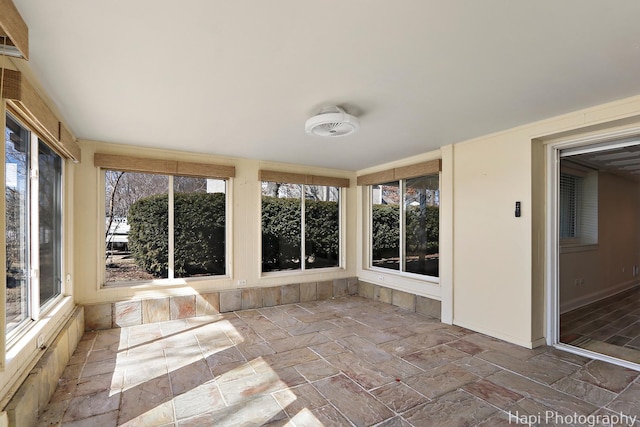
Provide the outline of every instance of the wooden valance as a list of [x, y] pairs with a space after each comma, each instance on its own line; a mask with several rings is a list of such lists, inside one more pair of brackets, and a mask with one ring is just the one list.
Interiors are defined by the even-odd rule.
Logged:
[[230, 166], [181, 161], [145, 158], [99, 153], [95, 153], [94, 158], [94, 165], [104, 169], [131, 172], [161, 174], [183, 176], [207, 178], [227, 179], [235, 176], [235, 166]]
[[[14, 46], [20, 53], [24, 59], [28, 59], [29, 55], [29, 46], [28, 27], [15, 6], [12, 0], [0, 0], [0, 25], [0, 44], [4, 44], [10, 46]], [[2, 46], [0, 46], [0, 54], [2, 51]]]
[[436, 159], [411, 165], [395, 168], [360, 176], [357, 177], [357, 185], [361, 186], [368, 185], [380, 184], [388, 182], [395, 181], [402, 179], [406, 179], [435, 174], [440, 172], [442, 169], [442, 163], [441, 159]]
[[81, 158], [81, 150], [74, 137], [64, 126], [39, 95], [36, 90], [24, 77], [20, 71], [5, 69], [0, 69], [0, 76], [2, 76], [2, 97], [8, 100], [10, 108], [21, 118], [25, 120], [38, 131], [47, 143], [64, 157], [79, 162]]
[[343, 178], [322, 176], [302, 174], [282, 172], [266, 170], [259, 170], [259, 180], [263, 181], [285, 183], [296, 184], [315, 185], [341, 187], [350, 187], [350, 180], [347, 178]]

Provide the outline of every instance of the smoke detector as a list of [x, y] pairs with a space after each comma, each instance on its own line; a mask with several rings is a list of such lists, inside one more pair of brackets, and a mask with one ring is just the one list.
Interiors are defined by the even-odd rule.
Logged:
[[305, 131], [311, 135], [327, 137], [334, 137], [345, 136], [356, 132], [359, 128], [359, 122], [357, 117], [347, 114], [342, 108], [335, 106], [329, 106], [321, 109], [318, 114], [308, 119], [305, 124]]

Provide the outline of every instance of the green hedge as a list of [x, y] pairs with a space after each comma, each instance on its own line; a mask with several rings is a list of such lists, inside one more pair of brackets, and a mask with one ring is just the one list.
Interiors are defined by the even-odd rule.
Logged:
[[[175, 249], [174, 260], [177, 278], [202, 274], [225, 274], [225, 195], [221, 193], [176, 193], [174, 197], [175, 219]], [[165, 277], [168, 269], [168, 196], [164, 194], [141, 199], [130, 207], [128, 221], [130, 226], [129, 247], [136, 262], [140, 267], [157, 277]], [[300, 267], [300, 229], [301, 223], [300, 200], [262, 196], [262, 255], [263, 271]], [[306, 253], [329, 265], [336, 265], [339, 251], [339, 216], [338, 203], [306, 200]], [[410, 207], [407, 212], [407, 253], [433, 254], [438, 252], [439, 207], [429, 206], [421, 219], [419, 207]], [[399, 243], [399, 205], [374, 205], [372, 210], [374, 243], [373, 259], [392, 257], [397, 251]]]
[[262, 196], [262, 271], [268, 271], [276, 269], [297, 268], [301, 251], [301, 238], [300, 234], [301, 222], [301, 207], [299, 199]]
[[[406, 223], [407, 253], [420, 252], [424, 254], [433, 254], [438, 252], [439, 238], [439, 206], [426, 206], [426, 216], [421, 217], [419, 207], [408, 207], [406, 214]], [[399, 238], [399, 205], [374, 205], [372, 210], [373, 236], [373, 259], [389, 258], [398, 256]]]
[[[225, 195], [221, 193], [175, 193], [174, 198], [174, 264], [176, 277], [186, 277], [196, 275], [214, 275], [225, 274]], [[127, 218], [130, 226], [129, 239], [129, 247], [137, 265], [156, 277], [166, 277], [168, 269], [168, 194], [146, 197], [131, 205]]]
[[[431, 254], [438, 253], [439, 247], [439, 206], [427, 206], [425, 215], [421, 218], [420, 207], [410, 207], [407, 211], [407, 224], [406, 222], [408, 252], [425, 250], [427, 254]], [[419, 243], [426, 241], [426, 245]]]
[[337, 202], [323, 201], [317, 201], [305, 200], [306, 212], [305, 216], [306, 226], [306, 245], [305, 247], [307, 255], [314, 255], [316, 260], [321, 260], [332, 265], [338, 265], [339, 247], [339, 207]]
[[[262, 271], [300, 268], [301, 243], [301, 208], [300, 199], [262, 196]], [[339, 244], [339, 214], [337, 202], [305, 200], [305, 226], [306, 236], [305, 251], [307, 255], [313, 255], [314, 262], [309, 268], [338, 264]]]

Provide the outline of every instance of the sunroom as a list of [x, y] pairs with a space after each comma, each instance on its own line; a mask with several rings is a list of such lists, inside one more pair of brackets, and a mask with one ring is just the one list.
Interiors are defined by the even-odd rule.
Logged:
[[461, 425], [544, 422], [560, 424], [636, 422], [640, 377], [640, 100], [638, 4], [626, 1], [612, 8], [595, 1], [523, 4], [498, 0], [489, 2], [322, 3], [126, 2], [95, 4], [0, 0], [0, 76], [5, 137], [3, 218], [5, 271], [0, 346], [0, 425]]

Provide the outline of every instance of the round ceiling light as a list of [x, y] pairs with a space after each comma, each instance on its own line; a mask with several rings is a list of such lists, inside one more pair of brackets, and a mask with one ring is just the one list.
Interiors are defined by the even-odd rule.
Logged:
[[308, 119], [305, 124], [305, 131], [311, 135], [327, 137], [334, 137], [345, 136], [356, 132], [359, 128], [359, 122], [357, 117], [347, 114], [342, 108], [335, 106], [325, 107], [316, 115]]

